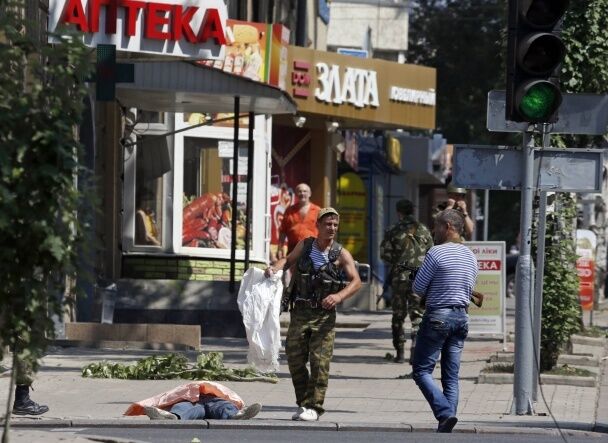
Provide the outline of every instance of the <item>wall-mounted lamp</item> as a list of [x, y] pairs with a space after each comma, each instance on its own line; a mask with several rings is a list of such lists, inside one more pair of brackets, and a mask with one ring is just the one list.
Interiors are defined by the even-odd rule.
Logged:
[[326, 124], [327, 131], [331, 133], [335, 133], [338, 129], [340, 125], [337, 121], [327, 121]]
[[295, 115], [293, 118], [294, 123], [296, 127], [301, 128], [303, 127], [306, 122], [306, 117], [299, 115]]

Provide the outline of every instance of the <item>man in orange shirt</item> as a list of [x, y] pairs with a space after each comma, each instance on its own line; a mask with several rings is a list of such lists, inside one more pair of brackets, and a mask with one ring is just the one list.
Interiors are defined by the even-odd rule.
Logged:
[[295, 192], [298, 199], [297, 203], [289, 207], [285, 212], [281, 225], [279, 235], [279, 241], [277, 253], [277, 260], [285, 257], [284, 246], [285, 239], [287, 239], [287, 253], [290, 253], [300, 241], [311, 236], [317, 237], [318, 233], [316, 225], [320, 207], [310, 201], [311, 193], [310, 187], [305, 183], [301, 183], [296, 187]]

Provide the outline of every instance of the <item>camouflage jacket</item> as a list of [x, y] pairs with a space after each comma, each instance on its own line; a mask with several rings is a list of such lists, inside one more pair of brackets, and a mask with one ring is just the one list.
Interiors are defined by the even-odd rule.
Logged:
[[431, 234], [427, 227], [417, 221], [411, 216], [407, 216], [391, 227], [386, 231], [380, 247], [380, 255], [381, 259], [391, 266], [392, 278], [407, 279], [412, 271], [419, 268], [422, 264], [426, 252], [433, 246], [433, 242]]

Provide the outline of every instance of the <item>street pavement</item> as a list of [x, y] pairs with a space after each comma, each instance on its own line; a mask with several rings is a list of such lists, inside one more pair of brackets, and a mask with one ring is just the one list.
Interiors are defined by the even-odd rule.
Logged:
[[[396, 364], [385, 359], [386, 353], [393, 352], [390, 328], [390, 311], [339, 313], [335, 350], [325, 405], [327, 411], [317, 423], [303, 423], [310, 428], [364, 430], [402, 429], [410, 432], [435, 431], [436, 422], [427, 403], [411, 378], [397, 378], [410, 373], [410, 364]], [[123, 413], [131, 402], [146, 398], [181, 384], [181, 380], [141, 381], [81, 378], [80, 371], [86, 364], [103, 360], [128, 364], [148, 355], [163, 353], [159, 351], [65, 348], [53, 347], [44, 359], [31, 395], [34, 400], [49, 405], [51, 411], [38, 418], [13, 417], [12, 442], [35, 441], [24, 427], [35, 427], [37, 432], [50, 428], [68, 433], [55, 432], [56, 441], [83, 442], [83, 438], [69, 433], [70, 429], [118, 426], [137, 427], [158, 426], [183, 426], [187, 423], [150, 422], [146, 417], [122, 417]], [[477, 384], [477, 377], [491, 355], [504, 349], [513, 350], [513, 344], [492, 339], [471, 337], [465, 344], [461, 367], [459, 419], [455, 432], [546, 432], [556, 436], [556, 422], [563, 430], [608, 433], [608, 360], [602, 360], [600, 388], [543, 384], [533, 416], [511, 415], [513, 385]], [[277, 384], [257, 382], [223, 382], [242, 396], [247, 403], [259, 402], [263, 404], [262, 412], [250, 422], [229, 422], [230, 427], [259, 425], [265, 428], [285, 428], [303, 424], [289, 420], [295, 408], [295, 398], [283, 352]], [[245, 339], [227, 338], [202, 338], [202, 351], [223, 351], [225, 364], [231, 367], [246, 367], [247, 343]], [[608, 328], [608, 303], [594, 313], [594, 324]], [[0, 379], [0, 408], [5, 411], [8, 389], [8, 377]], [[508, 315], [507, 330], [513, 330], [513, 316]], [[210, 421], [202, 426], [218, 427]], [[189, 351], [188, 356], [194, 360], [196, 354]]]

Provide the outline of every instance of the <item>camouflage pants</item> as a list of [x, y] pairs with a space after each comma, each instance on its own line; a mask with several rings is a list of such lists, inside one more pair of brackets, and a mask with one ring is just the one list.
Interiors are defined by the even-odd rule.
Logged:
[[[286, 352], [289, 369], [295, 391], [297, 405], [305, 408], [314, 409], [320, 414], [324, 413], [323, 404], [328, 384], [330, 363], [333, 353], [335, 334], [336, 311], [310, 307], [305, 304], [296, 304], [290, 314], [290, 323], [286, 339]], [[306, 366], [310, 361], [310, 374]]]
[[392, 286], [393, 295], [392, 304], [392, 308], [393, 312], [391, 325], [392, 329], [393, 344], [395, 348], [404, 344], [406, 340], [404, 329], [404, 320], [408, 314], [412, 325], [411, 335], [413, 340], [416, 335], [424, 313], [424, 309], [420, 305], [420, 301], [419, 297], [415, 296], [412, 291], [412, 284], [410, 280], [398, 280], [394, 279]]

